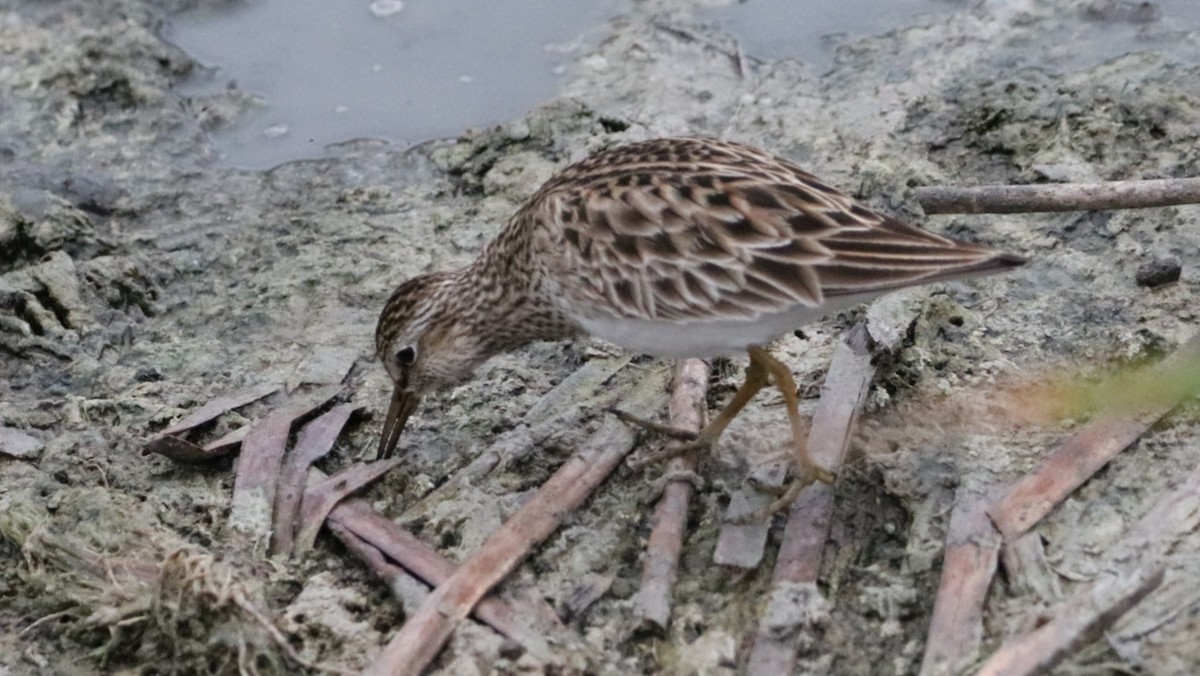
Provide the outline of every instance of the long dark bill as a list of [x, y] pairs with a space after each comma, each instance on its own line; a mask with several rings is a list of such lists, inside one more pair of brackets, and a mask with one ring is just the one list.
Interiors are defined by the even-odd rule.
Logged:
[[384, 459], [392, 457], [408, 418], [417, 407], [420, 401], [420, 397], [404, 390], [400, 387], [395, 387], [390, 406], [384, 423], [377, 458]]

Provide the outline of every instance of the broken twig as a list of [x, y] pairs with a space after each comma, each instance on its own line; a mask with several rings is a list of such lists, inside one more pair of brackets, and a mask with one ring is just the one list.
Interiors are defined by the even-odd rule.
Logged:
[[[641, 586], [637, 598], [638, 611], [643, 620], [665, 629], [669, 621], [671, 609], [671, 591], [675, 581], [693, 487], [686, 479], [671, 479], [664, 487], [652, 519], [653, 527], [647, 543]], [[670, 423], [674, 428], [699, 431], [703, 422], [710, 366], [702, 359], [688, 359], [678, 363], [672, 386], [672, 395], [668, 406]], [[696, 467], [695, 452], [672, 459], [666, 468], [664, 476], [693, 474]]]
[[1036, 630], [1018, 639], [1007, 641], [987, 662], [979, 673], [986, 676], [1044, 673], [1080, 647], [1097, 638], [1135, 605], [1161, 585], [1169, 565], [1191, 566], [1192, 560], [1172, 561], [1170, 555], [1182, 538], [1192, 537], [1200, 522], [1200, 466], [1196, 466], [1179, 488], [1162, 496], [1126, 533], [1107, 553], [1099, 575], [1054, 609], [1052, 619]]
[[[407, 531], [374, 510], [361, 500], [345, 500], [333, 509], [328, 520], [331, 531], [394, 590], [396, 575], [413, 575], [433, 588], [453, 576], [457, 566]], [[553, 657], [546, 640], [548, 636], [563, 636], [565, 632], [552, 609], [523, 607], [488, 596], [476, 606], [473, 613], [478, 619], [521, 646], [533, 656], [546, 662], [552, 661]]]
[[273, 553], [291, 552], [296, 531], [295, 520], [305, 494], [308, 467], [315, 461], [330, 451], [344, 426], [354, 411], [362, 407], [354, 404], [343, 404], [334, 408], [305, 425], [301, 431], [291, 452], [284, 458], [277, 482], [277, 491], [275, 505], [274, 530], [271, 544]]
[[1173, 385], [1171, 390], [1160, 392], [1135, 407], [1139, 410], [1105, 412], [1079, 430], [1054, 451], [1038, 468], [1015, 483], [987, 512], [1007, 540], [1015, 539], [1028, 530], [1119, 453], [1139, 438], [1156, 421], [1176, 406], [1181, 399], [1191, 394], [1197, 383], [1172, 377], [1176, 372], [1193, 370], [1200, 361], [1200, 334], [1197, 334], [1170, 356], [1150, 368], [1146, 381]]
[[149, 441], [143, 449], [143, 454], [156, 453], [180, 462], [200, 462], [227, 454], [233, 449], [224, 445], [211, 444], [203, 447], [183, 437], [187, 432], [216, 418], [227, 411], [252, 403], [279, 390], [282, 385], [276, 384], [264, 384], [244, 392], [214, 399], [162, 431], [159, 435]]
[[1023, 185], [996, 185], [971, 187], [939, 186], [920, 187], [915, 189], [915, 196], [927, 214], [965, 213], [970, 214], [1080, 211], [1161, 207], [1165, 206], [1200, 203], [1200, 178], [1161, 179], [1076, 183]]
[[1045, 548], [1040, 534], [1034, 531], [1030, 531], [1015, 539], [1004, 542], [1001, 551], [1001, 562], [1004, 568], [1010, 591], [1012, 595], [1030, 595], [1048, 604], [1058, 602], [1063, 596], [1058, 574], [1051, 566], [1046, 557]]
[[[528, 556], [533, 547], [554, 531], [565, 517], [581, 504], [621, 461], [634, 445], [634, 432], [614, 417], [605, 417], [597, 431], [577, 454], [569, 460], [444, 583], [440, 585], [409, 619], [365, 673], [370, 674], [419, 674], [436, 656], [457, 626], [486, 594]], [[656, 404], [663, 386], [660, 374], [644, 379], [623, 405], [639, 410]]]
[[[875, 370], [871, 363], [870, 337], [864, 325], [858, 325], [845, 339], [837, 343], [808, 439], [808, 452], [815, 463], [837, 474], [843, 462], [858, 412], [867, 394]], [[787, 522], [772, 577], [772, 591], [801, 584], [812, 585], [816, 583], [833, 507], [834, 487], [826, 484], [817, 483], [805, 487], [789, 509]], [[795, 636], [769, 631], [760, 623], [745, 673], [751, 676], [792, 673], [797, 659]]]
[[267, 543], [271, 533], [276, 490], [276, 484], [291, 428], [295, 420], [326, 403], [341, 391], [340, 385], [322, 388], [271, 414], [256, 425], [245, 437], [237, 464], [231, 511], [229, 522], [233, 530], [243, 535], [255, 546]]
[[1083, 646], [1097, 639], [1116, 621], [1162, 583], [1165, 568], [1157, 566], [1150, 569], [1137, 571], [1134, 575], [1118, 578], [1106, 578], [1110, 584], [1101, 589], [1093, 585], [1060, 606], [1054, 614], [1054, 619], [1032, 632], [1018, 639], [1007, 641], [987, 660], [976, 676], [1023, 676], [1049, 673], [1052, 668]]
[[165, 435], [177, 435], [207, 422], [230, 410], [246, 405], [269, 395], [279, 390], [282, 385], [276, 384], [265, 384], [253, 388], [245, 392], [214, 399], [161, 432]]
[[925, 653], [920, 672], [921, 676], [950, 676], [960, 673], [977, 659], [983, 632], [983, 613], [986, 596], [996, 570], [1001, 538], [986, 514], [987, 497], [976, 491], [960, 489], [950, 517], [941, 577], [927, 639]]
[[[391, 458], [373, 462], [355, 464], [315, 484], [310, 485], [304, 490], [301, 511], [301, 522], [295, 538], [294, 547], [289, 548], [297, 555], [305, 553], [312, 547], [321, 526], [332, 509], [347, 496], [379, 478], [403, 462], [403, 458]], [[277, 534], [282, 523], [277, 521]]]

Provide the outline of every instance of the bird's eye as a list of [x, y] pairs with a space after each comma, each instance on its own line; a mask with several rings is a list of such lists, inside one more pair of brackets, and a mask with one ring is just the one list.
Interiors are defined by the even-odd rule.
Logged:
[[397, 363], [404, 366], [408, 366], [414, 363], [416, 356], [416, 352], [414, 346], [406, 346], [396, 352], [395, 356]]

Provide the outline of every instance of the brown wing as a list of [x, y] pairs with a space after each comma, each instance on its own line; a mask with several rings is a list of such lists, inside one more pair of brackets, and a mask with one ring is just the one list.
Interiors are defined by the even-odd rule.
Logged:
[[878, 214], [788, 162], [744, 146], [706, 139], [661, 139], [604, 151], [566, 169], [543, 187], [516, 216], [513, 226], [534, 228], [535, 247], [575, 311], [594, 316], [634, 317], [683, 323], [724, 319], [751, 319], [801, 306], [818, 306], [828, 297], [863, 294], [1006, 268], [1021, 262], [1017, 257], [936, 235]]

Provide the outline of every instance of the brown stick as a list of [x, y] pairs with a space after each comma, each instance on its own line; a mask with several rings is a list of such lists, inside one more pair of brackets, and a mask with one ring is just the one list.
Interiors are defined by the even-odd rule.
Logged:
[[210, 401], [176, 423], [163, 430], [160, 434], [169, 435], [178, 435], [213, 419], [225, 412], [246, 405], [280, 390], [281, 384], [265, 384], [253, 388], [245, 392], [216, 398]]
[[1162, 583], [1165, 569], [1159, 565], [1152, 568], [1139, 570], [1133, 575], [1109, 579], [1110, 584], [1101, 591], [1092, 586], [1059, 607], [1053, 620], [1034, 631], [1018, 639], [1005, 642], [984, 664], [976, 676], [1021, 676], [1049, 673], [1051, 669], [1080, 648], [1097, 639], [1117, 620]]
[[368, 463], [357, 463], [346, 468], [334, 475], [316, 483], [308, 485], [303, 494], [302, 499], [300, 526], [296, 533], [294, 544], [290, 551], [299, 556], [311, 549], [322, 524], [332, 509], [347, 496], [379, 478], [402, 463], [403, 458], [392, 458]]
[[[411, 574], [432, 587], [442, 584], [454, 574], [458, 566], [404, 529], [373, 509], [362, 500], [351, 499], [342, 502], [331, 511], [328, 521], [331, 531], [357, 555], [392, 588], [395, 575]], [[494, 597], [487, 597], [476, 606], [473, 613], [478, 619], [521, 646], [530, 654], [544, 662], [554, 662], [546, 640], [550, 636], [565, 636], [564, 628], [550, 607], [523, 607], [519, 604], [506, 602]]]
[[949, 676], [960, 673], [977, 658], [983, 632], [983, 612], [985, 599], [996, 570], [1001, 538], [986, 514], [987, 497], [975, 491], [960, 489], [950, 517], [942, 573], [929, 630], [925, 653], [920, 672], [921, 676]]
[[915, 196], [927, 214], [965, 213], [971, 214], [1080, 211], [1114, 209], [1147, 208], [1200, 203], [1200, 178], [1160, 179], [1078, 183], [1023, 185], [995, 185], [971, 187], [941, 186], [920, 187], [915, 189]]
[[1059, 576], [1047, 560], [1041, 535], [1034, 531], [1029, 531], [1014, 540], [1004, 541], [1001, 553], [1001, 563], [1004, 567], [1010, 593], [1015, 596], [1029, 595], [1048, 604], [1059, 601], [1063, 597]]
[[[201, 462], [225, 455], [232, 451], [232, 447], [224, 444], [211, 444], [203, 447], [184, 438], [185, 434], [192, 429], [208, 422], [228, 411], [245, 405], [267, 396], [279, 390], [281, 386], [277, 384], [264, 384], [244, 392], [217, 398], [212, 400], [162, 431], [159, 435], [149, 441], [143, 449], [142, 454], [157, 453], [181, 462]], [[222, 440], [231, 437], [227, 434]]]
[[[528, 556], [533, 547], [554, 531], [571, 511], [578, 507], [621, 461], [633, 446], [633, 432], [615, 417], [605, 417], [597, 431], [578, 454], [569, 460], [502, 526], [444, 583], [438, 587], [386, 646], [382, 653], [364, 674], [420, 674], [436, 656], [457, 626], [483, 596]], [[623, 405], [638, 410], [655, 404], [663, 388], [661, 376], [645, 378]]]
[[[987, 676], [1044, 673], [1079, 647], [1096, 638], [1132, 607], [1161, 584], [1164, 576], [1164, 563], [1182, 538], [1192, 537], [1200, 521], [1200, 464], [1191, 472], [1181, 486], [1162, 496], [1146, 514], [1127, 530], [1125, 535], [1107, 554], [1099, 576], [1054, 609], [1053, 618], [1049, 623], [1019, 639], [1008, 641], [990, 658], [979, 673]], [[1172, 565], [1190, 565], [1190, 560], [1176, 561]]]
[[424, 513], [434, 504], [466, 486], [474, 486], [504, 460], [511, 460], [536, 449], [545, 438], [564, 429], [574, 428], [588, 411], [606, 408], [614, 402], [617, 395], [603, 385], [629, 364], [631, 357], [623, 356], [616, 358], [592, 359], [571, 374], [539, 399], [526, 413], [516, 427], [502, 435], [485, 451], [439, 486], [406, 508], [401, 517], [407, 518]]
[[233, 530], [248, 539], [253, 546], [265, 545], [270, 537], [276, 490], [276, 482], [291, 428], [295, 420], [327, 402], [341, 391], [340, 385], [322, 388], [271, 414], [256, 425], [243, 440], [241, 454], [238, 458], [229, 524]]
[[[638, 611], [643, 620], [664, 629], [669, 622], [671, 611], [671, 591], [675, 581], [693, 487], [687, 480], [673, 479], [665, 485], [652, 520], [653, 526], [647, 545], [641, 585], [637, 598]], [[678, 363], [672, 387], [672, 395], [668, 406], [670, 423], [675, 428], [696, 431], [702, 428], [710, 367], [708, 363], [700, 359], [688, 359]], [[666, 469], [666, 476], [694, 473], [696, 466], [695, 452], [672, 459]]]
[[203, 451], [209, 454], [213, 457], [223, 456], [233, 452], [241, 443], [252, 428], [252, 425], [247, 425], [242, 427], [232, 430], [223, 436], [208, 443], [203, 446]]
[[379, 549], [338, 522], [330, 520], [328, 524], [330, 531], [354, 554], [370, 568], [375, 575], [384, 581], [389, 588], [394, 588], [400, 578], [407, 576], [407, 572], [402, 567], [391, 562]]
[[[295, 521], [305, 494], [308, 469], [312, 463], [330, 451], [344, 426], [354, 411], [362, 407], [354, 404], [343, 404], [332, 409], [304, 426], [293, 449], [283, 460], [277, 483], [277, 491], [275, 505], [274, 531], [271, 543], [273, 553], [292, 552], [296, 528]], [[297, 547], [297, 554], [302, 553]]]
[[[813, 420], [808, 440], [808, 450], [814, 462], [836, 473], [842, 465], [857, 415], [869, 389], [875, 370], [871, 363], [870, 341], [865, 327], [859, 326], [837, 345]], [[832, 486], [818, 483], [805, 487], [791, 507], [772, 577], [772, 592], [799, 584], [815, 584], [832, 514], [834, 491]], [[760, 622], [747, 666], [748, 676], [763, 676], [793, 672], [797, 661], [796, 644], [792, 636], [769, 630]]]
[[[1035, 470], [1018, 481], [987, 511], [1007, 541], [1015, 539], [1028, 530], [1121, 451], [1139, 438], [1156, 421], [1171, 410], [1197, 383], [1177, 382], [1175, 390], [1153, 398], [1134, 412], [1108, 412], [1090, 422], [1068, 439]], [[1200, 334], [1196, 334], [1169, 357], [1153, 367], [1147, 380], [1169, 383], [1180, 379], [1171, 377], [1181, 370], [1195, 369], [1200, 357]]]

